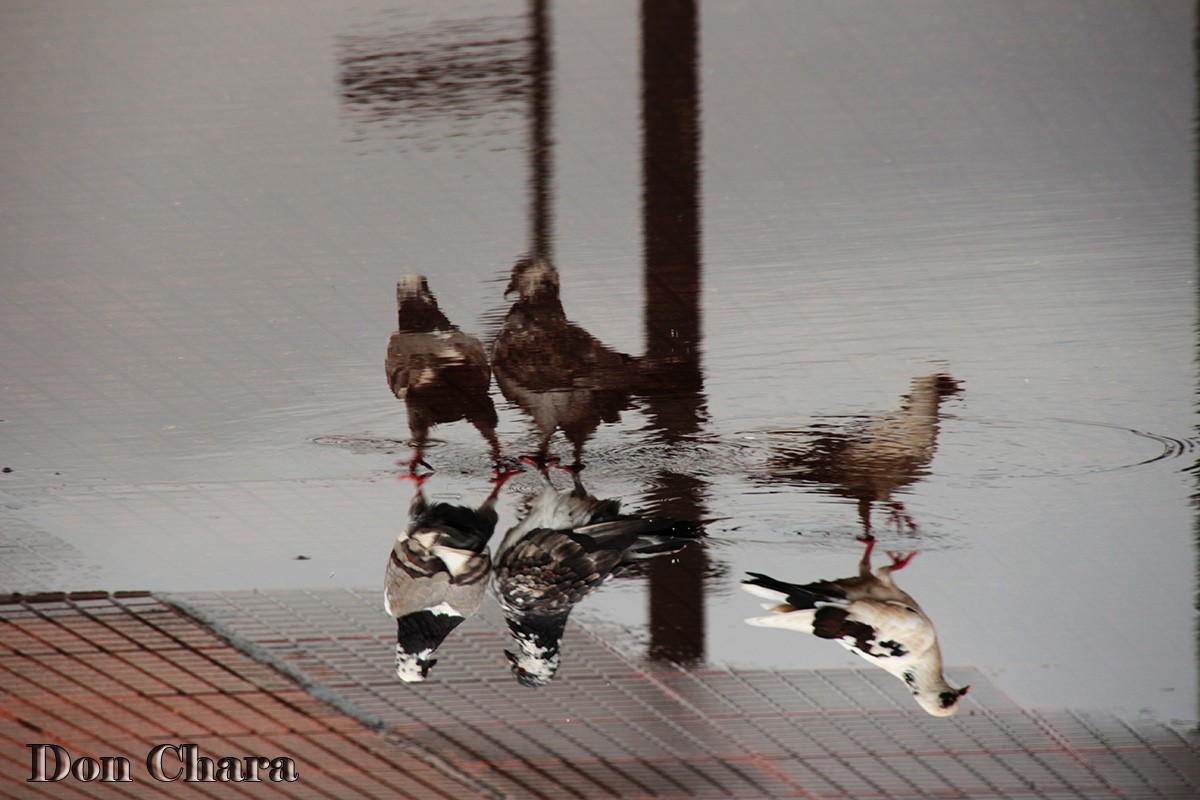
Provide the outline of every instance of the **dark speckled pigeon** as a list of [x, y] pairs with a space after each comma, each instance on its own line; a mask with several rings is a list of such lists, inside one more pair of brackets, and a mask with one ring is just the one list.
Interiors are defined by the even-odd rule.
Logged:
[[526, 686], [543, 686], [553, 678], [560, 665], [560, 641], [572, 608], [631, 563], [679, 551], [698, 536], [699, 523], [621, 514], [617, 499], [600, 500], [584, 491], [576, 473], [574, 490], [560, 492], [550, 485], [537, 497], [524, 519], [506, 533], [497, 556], [492, 584], [519, 652], [507, 652], [515, 677]]
[[498, 456], [499, 448], [495, 433], [497, 415], [489, 393], [491, 374], [486, 352], [480, 340], [461, 331], [442, 313], [424, 275], [407, 275], [397, 283], [397, 331], [392, 334], [388, 343], [385, 366], [389, 387], [395, 396], [406, 403], [410, 432], [418, 448], [416, 459], [420, 460], [422, 448], [432, 426], [464, 419], [476, 427], [491, 446], [493, 457]]
[[610, 349], [577, 324], [567, 319], [560, 297], [560, 283], [558, 270], [546, 258], [522, 258], [514, 267], [507, 293], [518, 294], [507, 314], [492, 346], [492, 368], [502, 395], [531, 417], [539, 432], [538, 457], [545, 457], [555, 432], [561, 430], [573, 447], [576, 467], [581, 464], [583, 446], [600, 424], [617, 422], [641, 384], [642, 360]]

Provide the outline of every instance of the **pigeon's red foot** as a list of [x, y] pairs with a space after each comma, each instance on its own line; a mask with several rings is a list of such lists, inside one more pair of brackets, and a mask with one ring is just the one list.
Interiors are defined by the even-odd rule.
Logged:
[[535, 467], [544, 474], [550, 467], [559, 465], [559, 459], [557, 456], [544, 454], [527, 454], [519, 457], [518, 461]]
[[[422, 455], [418, 451], [412, 458], [407, 461], [398, 461], [396, 465], [408, 468], [406, 472], [402, 473], [397, 476], [399, 480], [412, 480], [419, 487], [423, 485], [435, 471], [433, 467], [423, 459]], [[423, 473], [421, 467], [425, 470]]]
[[412, 480], [419, 490], [430, 479], [434, 473], [432, 472], [419, 473], [414, 470], [410, 470], [409, 472], [397, 474], [397, 479], [401, 481], [405, 481]]
[[904, 554], [893, 551], [888, 551], [888, 555], [892, 560], [891, 569], [894, 571], [904, 568], [912, 559], [917, 554], [915, 551]]
[[521, 469], [501, 464], [497, 464], [493, 474], [492, 482], [494, 486], [493, 494], [498, 493], [508, 480], [525, 472]]
[[584, 467], [579, 463], [568, 466], [562, 465], [561, 460], [558, 456], [537, 454], [539, 455], [524, 455], [518, 460], [522, 463], [528, 464], [536, 467], [543, 476], [548, 476], [548, 471], [552, 468], [556, 468], [565, 472], [576, 474]]

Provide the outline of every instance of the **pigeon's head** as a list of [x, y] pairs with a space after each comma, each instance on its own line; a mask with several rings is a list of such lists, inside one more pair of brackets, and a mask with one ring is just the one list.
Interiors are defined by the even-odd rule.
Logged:
[[548, 654], [524, 652], [517, 654], [506, 650], [505, 654], [511, 665], [513, 675], [521, 685], [535, 688], [547, 685], [557, 672], [560, 662], [560, 657], [557, 651]]
[[440, 309], [436, 298], [430, 289], [425, 275], [405, 275], [397, 282], [396, 295], [398, 314], [397, 324], [399, 332], [424, 332], [454, 328]]
[[931, 376], [934, 388], [937, 394], [942, 397], [958, 394], [962, 392], [962, 382], [945, 373], [938, 373]]
[[920, 693], [916, 694], [916, 699], [923, 709], [933, 716], [944, 717], [952, 716], [957, 713], [961, 698], [967, 694], [970, 687], [965, 686], [960, 689], [955, 689], [947, 687], [938, 692]]
[[398, 306], [402, 307], [416, 305], [422, 305], [437, 308], [437, 301], [430, 289], [425, 275], [411, 274], [402, 277], [397, 283], [396, 289]]
[[420, 653], [408, 653], [398, 648], [396, 655], [396, 673], [398, 678], [406, 683], [421, 682], [425, 680], [429, 672], [439, 659], [429, 657], [432, 651], [424, 651]]
[[525, 301], [541, 296], [558, 298], [560, 284], [557, 270], [549, 261], [541, 257], [526, 257], [521, 259], [514, 265], [510, 282], [505, 291], [506, 296], [515, 292]]

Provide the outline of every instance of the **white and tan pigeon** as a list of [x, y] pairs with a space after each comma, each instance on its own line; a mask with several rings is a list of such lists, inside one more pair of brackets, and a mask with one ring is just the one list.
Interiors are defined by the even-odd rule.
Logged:
[[867, 538], [858, 576], [803, 584], [793, 584], [752, 572], [742, 585], [746, 591], [770, 601], [762, 606], [772, 614], [745, 620], [750, 624], [798, 631], [835, 641], [869, 662], [881, 667], [904, 682], [920, 706], [931, 715], [944, 717], [955, 714], [969, 687], [955, 688], [950, 686], [943, 675], [941, 654], [933, 624], [913, 598], [895, 585], [891, 573], [906, 566], [915, 554], [888, 553], [893, 561], [872, 573], [870, 559], [875, 540]]

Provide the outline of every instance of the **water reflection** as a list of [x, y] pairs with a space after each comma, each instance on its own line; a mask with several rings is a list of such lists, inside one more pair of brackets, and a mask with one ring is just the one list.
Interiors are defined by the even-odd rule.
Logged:
[[944, 717], [955, 714], [969, 687], [955, 689], [947, 683], [943, 674], [941, 654], [933, 624], [913, 598], [895, 585], [891, 573], [906, 566], [915, 555], [890, 552], [891, 563], [872, 572], [870, 561], [875, 539], [866, 540], [857, 576], [802, 584], [792, 584], [758, 573], [751, 573], [742, 585], [746, 591], [771, 601], [762, 605], [772, 614], [746, 620], [750, 624], [798, 631], [835, 641], [869, 662], [884, 669], [904, 682], [920, 706], [931, 715]]
[[423, 487], [431, 474], [418, 475], [413, 470], [409, 475], [418, 488], [410, 505], [408, 528], [398, 538], [389, 556], [385, 576], [384, 604], [388, 614], [397, 618], [396, 673], [405, 682], [422, 682], [438, 659], [431, 657], [451, 631], [479, 609], [492, 566], [487, 544], [498, 520], [495, 506], [499, 491], [511, 473], [498, 473], [492, 491], [477, 509], [442, 502], [428, 503]]
[[385, 364], [389, 387], [395, 396], [405, 402], [410, 430], [414, 445], [413, 466], [422, 461], [430, 429], [437, 424], [466, 420], [476, 427], [488, 443], [494, 461], [499, 458], [499, 444], [496, 436], [497, 414], [490, 396], [491, 371], [483, 344], [479, 340], [460, 331], [442, 312], [424, 276], [410, 274], [397, 283], [398, 328], [389, 339]]
[[699, 537], [699, 524], [666, 518], [621, 513], [619, 499], [598, 499], [585, 490], [578, 470], [572, 470], [573, 488], [558, 491], [543, 469], [547, 485], [534, 500], [521, 521], [507, 532], [498, 550], [492, 584], [518, 652], [506, 652], [514, 674], [522, 685], [541, 686], [549, 682], [559, 670], [561, 639], [571, 610], [610, 578], [635, 563], [678, 552]]
[[356, 123], [361, 135], [380, 132], [387, 136], [431, 144], [468, 143], [475, 137], [494, 137], [515, 131], [531, 91], [533, 62], [526, 22], [521, 16], [493, 16], [477, 19], [431, 20], [421, 25], [415, 13], [396, 29], [339, 37], [339, 73], [340, 97], [343, 115]]
[[889, 413], [859, 418], [847, 427], [815, 426], [806, 432], [772, 432], [773, 453], [769, 460], [764, 481], [819, 485], [825, 491], [856, 500], [864, 537], [872, 534], [872, 505], [878, 503], [885, 505], [891, 519], [899, 526], [915, 532], [918, 526], [901, 503], [893, 499], [894, 494], [925, 476], [936, 449], [942, 400], [962, 391], [961, 383], [946, 373], [935, 373], [913, 378], [911, 392], [903, 397], [897, 410]]
[[537, 458], [545, 459], [554, 433], [561, 430], [573, 447], [574, 466], [581, 469], [583, 446], [601, 423], [619, 422], [621, 412], [629, 407], [640, 380], [640, 359], [612, 350], [566, 317], [560, 298], [560, 280], [558, 270], [546, 258], [534, 257], [517, 261], [506, 294], [517, 294], [492, 347], [493, 369], [502, 394], [531, 417], [538, 430]]

